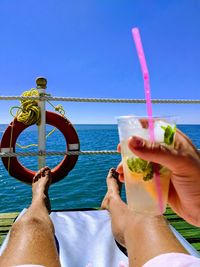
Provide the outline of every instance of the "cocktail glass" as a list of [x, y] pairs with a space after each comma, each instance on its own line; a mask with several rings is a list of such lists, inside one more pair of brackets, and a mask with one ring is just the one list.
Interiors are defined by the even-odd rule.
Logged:
[[[122, 116], [117, 118], [118, 120], [118, 127], [121, 146], [121, 151], [123, 166], [125, 181], [126, 193], [127, 201], [129, 209], [139, 213], [145, 213], [154, 215], [158, 215], [164, 213], [167, 204], [169, 185], [171, 173], [167, 168], [149, 161], [146, 161], [136, 156], [128, 147], [128, 141], [131, 136], [137, 136], [150, 141], [149, 119], [145, 117], [131, 116]], [[176, 129], [176, 123], [175, 125], [176, 118], [171, 116], [166, 117], [151, 117], [153, 125], [154, 137], [155, 142], [158, 142], [167, 147], [173, 147], [174, 143], [174, 137]], [[160, 190], [160, 197], [158, 190]]]

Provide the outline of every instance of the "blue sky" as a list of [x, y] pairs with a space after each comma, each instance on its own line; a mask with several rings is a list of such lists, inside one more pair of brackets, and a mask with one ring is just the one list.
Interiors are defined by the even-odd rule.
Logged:
[[[1, 34], [0, 51], [0, 75], [1, 79], [0, 90], [0, 95], [19, 95], [24, 91], [35, 86], [35, 77], [44, 75], [48, 80], [48, 92], [55, 96], [84, 97], [139, 98], [144, 98], [143, 82], [139, 64], [131, 34], [131, 28], [135, 26], [139, 27], [150, 73], [153, 98], [200, 99], [200, 15], [200, 0], [170, 0], [166, 1], [158, 0], [77, 0], [73, 1], [65, 0], [0, 0], [0, 30]], [[142, 115], [146, 114], [145, 105], [137, 104], [113, 104], [63, 103], [68, 117], [73, 123], [116, 123], [115, 116], [131, 114]], [[174, 114], [180, 117], [179, 123], [200, 123], [200, 110], [199, 105], [154, 105], [153, 110], [155, 115], [167, 115]], [[0, 123], [10, 123], [9, 107], [19, 103], [16, 101], [0, 101]]]

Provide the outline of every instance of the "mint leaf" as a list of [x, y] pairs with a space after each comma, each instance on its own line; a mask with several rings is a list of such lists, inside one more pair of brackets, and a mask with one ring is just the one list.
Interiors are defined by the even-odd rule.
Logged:
[[171, 145], [173, 143], [175, 131], [176, 131], [176, 126], [174, 126], [174, 130], [169, 124], [168, 126], [164, 127], [166, 126], [161, 126], [161, 128], [165, 131], [164, 134], [164, 143], [168, 145]]
[[128, 158], [127, 160], [127, 164], [129, 168], [132, 172], [141, 173], [143, 173], [145, 170], [147, 166], [147, 161], [144, 160], [139, 158]]
[[153, 164], [150, 162], [144, 160], [140, 158], [128, 158], [127, 160], [127, 164], [130, 171], [141, 174], [143, 174], [143, 180], [146, 181], [147, 181], [153, 178]]
[[143, 179], [145, 181], [151, 180], [152, 179], [154, 174], [153, 169], [153, 163], [149, 162], [149, 163], [144, 174]]

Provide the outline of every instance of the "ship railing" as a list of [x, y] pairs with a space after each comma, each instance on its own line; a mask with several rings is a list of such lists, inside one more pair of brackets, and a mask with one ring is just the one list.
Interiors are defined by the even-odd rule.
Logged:
[[[60, 97], [44, 95], [42, 96], [0, 96], [0, 100], [23, 100], [27, 99], [32, 100], [38, 100], [39, 102], [52, 101], [78, 102], [99, 103], [121, 103], [138, 104], [142, 104], [146, 103], [146, 99], [127, 99], [105, 98], [91, 98], [69, 97]], [[72, 155], [114, 155], [119, 154], [119, 152], [115, 150], [80, 151], [50, 151], [40, 150], [36, 152], [0, 152], [0, 158], [3, 157], [29, 156], [38, 156], [44, 158], [42, 157], [57, 155], [57, 156]], [[152, 103], [155, 104], [200, 104], [200, 99], [152, 99]]]

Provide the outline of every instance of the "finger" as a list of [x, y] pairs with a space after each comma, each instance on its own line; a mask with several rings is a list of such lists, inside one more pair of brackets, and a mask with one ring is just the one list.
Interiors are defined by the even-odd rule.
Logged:
[[118, 152], [121, 153], [121, 144], [118, 144], [117, 149]]
[[119, 174], [119, 177], [118, 178], [121, 183], [124, 183], [125, 181], [124, 174]]
[[142, 118], [141, 117], [140, 122], [143, 128], [147, 129], [148, 127], [148, 123], [149, 125], [148, 119], [144, 118]]
[[116, 169], [116, 170], [119, 174], [123, 173], [123, 167], [122, 160], [118, 165]]
[[[119, 174], [118, 179], [121, 183], [124, 183], [124, 179], [123, 166], [121, 161], [116, 170]], [[117, 149], [118, 152], [121, 153], [121, 144], [118, 144]]]
[[150, 161], [161, 164], [161, 165], [165, 166], [171, 170], [175, 170], [184, 164], [183, 163], [182, 161], [184, 158], [178, 151], [172, 148], [165, 147], [158, 143], [152, 143], [143, 139], [139, 137], [131, 137], [128, 142], [128, 145], [132, 152], [139, 157], [140, 157], [145, 160]]
[[174, 148], [177, 150], [184, 151], [188, 151], [186, 152], [190, 153], [197, 158], [199, 158], [199, 154], [200, 155], [194, 144], [192, 143], [191, 139], [178, 129], [176, 131], [175, 137], [175, 141]]
[[118, 178], [121, 183], [124, 183], [124, 175], [122, 162], [120, 162], [116, 169], [116, 170], [119, 174]]

